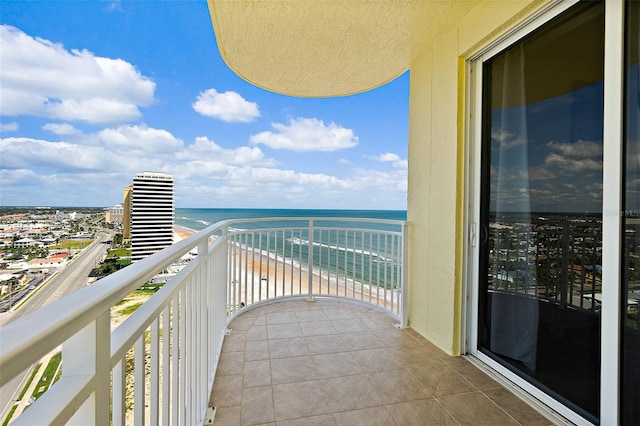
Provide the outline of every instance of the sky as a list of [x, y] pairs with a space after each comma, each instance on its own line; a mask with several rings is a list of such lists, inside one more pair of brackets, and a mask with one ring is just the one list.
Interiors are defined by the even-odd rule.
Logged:
[[255, 87], [234, 74], [220, 58], [206, 1], [0, 1], [0, 206], [79, 206], [104, 207], [122, 203], [123, 188], [131, 184], [136, 173], [147, 171], [163, 172], [175, 177], [175, 207], [245, 208], [406, 209], [409, 73], [379, 88], [353, 96], [319, 99], [288, 97]]

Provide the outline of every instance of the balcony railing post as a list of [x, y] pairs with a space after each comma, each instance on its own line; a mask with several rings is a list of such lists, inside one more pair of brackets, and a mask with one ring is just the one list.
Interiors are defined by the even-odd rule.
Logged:
[[311, 218], [309, 221], [309, 233], [308, 237], [309, 241], [308, 252], [308, 286], [307, 284], [308, 290], [307, 301], [314, 301], [313, 294], [313, 258], [314, 236], [314, 223]]
[[400, 313], [401, 320], [400, 327], [404, 328], [408, 327], [408, 302], [409, 298], [408, 291], [408, 243], [409, 227], [406, 221], [402, 226], [402, 252], [401, 257], [402, 263], [401, 268], [402, 268], [400, 288], [400, 298], [401, 302]]
[[110, 313], [108, 310], [63, 344], [62, 351], [62, 367], [63, 375], [67, 377], [80, 376], [94, 376], [93, 392], [83, 403], [76, 412], [66, 424], [73, 425], [105, 425], [109, 424], [110, 412]]
[[561, 290], [560, 299], [560, 303], [563, 308], [567, 306], [568, 293], [568, 284], [569, 276], [568, 272], [569, 264], [569, 257], [570, 243], [569, 245], [570, 231], [569, 224], [564, 222], [562, 233], [562, 252], [560, 262], [560, 292]]

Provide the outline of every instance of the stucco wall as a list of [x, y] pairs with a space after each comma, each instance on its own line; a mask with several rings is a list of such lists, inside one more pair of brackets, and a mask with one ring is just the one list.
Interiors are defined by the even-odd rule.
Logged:
[[408, 208], [408, 219], [411, 223], [409, 246], [409, 290], [410, 294], [409, 325], [447, 353], [458, 356], [460, 349], [460, 327], [462, 312], [462, 248], [463, 224], [460, 216], [465, 205], [463, 194], [465, 161], [463, 157], [464, 131], [464, 96], [460, 96], [464, 80], [465, 68], [463, 59], [475, 53], [546, 2], [537, 0], [484, 2], [461, 20], [459, 24], [439, 37], [435, 43], [412, 62], [410, 78]]

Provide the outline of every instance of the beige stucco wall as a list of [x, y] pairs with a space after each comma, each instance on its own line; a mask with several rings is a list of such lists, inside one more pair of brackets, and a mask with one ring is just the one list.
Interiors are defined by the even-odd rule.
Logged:
[[462, 214], [465, 207], [464, 190], [464, 134], [465, 116], [464, 93], [465, 59], [489, 43], [546, 2], [537, 0], [483, 2], [466, 16], [452, 29], [442, 34], [430, 48], [411, 63], [410, 82], [409, 131], [408, 219], [410, 223], [409, 257], [409, 325], [447, 353], [457, 356], [460, 352], [460, 341], [462, 310], [461, 296], [462, 292], [463, 228]]

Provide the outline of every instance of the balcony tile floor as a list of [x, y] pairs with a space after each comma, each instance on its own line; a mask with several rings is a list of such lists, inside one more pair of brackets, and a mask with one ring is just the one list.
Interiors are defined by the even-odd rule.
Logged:
[[333, 299], [319, 299], [313, 303], [300, 300], [282, 301], [247, 310], [230, 324], [231, 332], [225, 339], [210, 405], [217, 407], [215, 425], [499, 425], [551, 425], [550, 421], [463, 358], [448, 356], [413, 330], [395, 328], [393, 317], [377, 308]]

